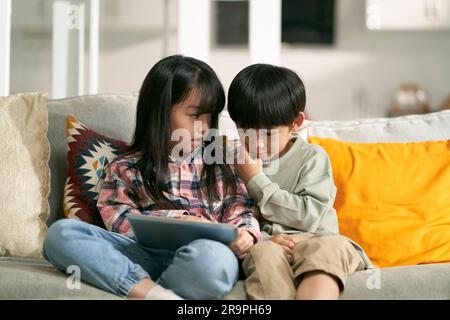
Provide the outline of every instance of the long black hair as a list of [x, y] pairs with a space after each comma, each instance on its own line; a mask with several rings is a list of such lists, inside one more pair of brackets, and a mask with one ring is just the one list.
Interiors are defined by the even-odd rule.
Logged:
[[[195, 88], [200, 94], [199, 114], [206, 113], [211, 114], [211, 129], [217, 128], [219, 115], [225, 104], [225, 96], [223, 86], [214, 71], [206, 63], [196, 59], [179, 55], [174, 55], [162, 59], [151, 68], [143, 82], [139, 95], [137, 106], [135, 130], [132, 142], [126, 153], [116, 159], [116, 160], [129, 155], [139, 153], [140, 157], [136, 164], [143, 178], [146, 191], [159, 209], [183, 209], [180, 203], [169, 200], [164, 193], [167, 189], [169, 150], [169, 145], [171, 136], [170, 117], [172, 106], [185, 100]], [[236, 178], [228, 165], [215, 163], [211, 164], [205, 163], [201, 175], [201, 186], [210, 202], [218, 198], [216, 178], [216, 168], [222, 171], [224, 179], [223, 184], [225, 192], [231, 193], [233, 199], [237, 193]], [[205, 144], [215, 142], [211, 140]]]
[[255, 129], [268, 128], [284, 125], [291, 125], [300, 111], [301, 112], [305, 110], [306, 98], [304, 84], [298, 75], [294, 72], [286, 68], [265, 64], [254, 64], [240, 71], [233, 80], [228, 91], [228, 110], [231, 118], [242, 127]]

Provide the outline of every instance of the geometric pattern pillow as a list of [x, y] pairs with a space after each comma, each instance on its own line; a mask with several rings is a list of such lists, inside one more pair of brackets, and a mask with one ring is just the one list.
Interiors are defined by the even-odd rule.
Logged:
[[107, 137], [92, 130], [84, 125], [72, 116], [67, 116], [66, 127], [68, 150], [68, 174], [65, 185], [63, 205], [65, 217], [79, 220], [105, 228], [104, 224], [102, 220], [96, 205], [98, 194], [97, 185], [105, 167], [117, 156], [127, 151], [128, 146], [125, 142]]

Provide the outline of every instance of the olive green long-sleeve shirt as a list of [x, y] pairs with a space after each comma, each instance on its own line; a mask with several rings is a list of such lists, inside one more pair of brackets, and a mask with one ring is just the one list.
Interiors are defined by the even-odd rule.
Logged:
[[[273, 235], [282, 234], [292, 234], [304, 232], [322, 235], [339, 234], [338, 221], [336, 211], [333, 207], [337, 189], [334, 184], [331, 164], [328, 156], [324, 149], [317, 145], [306, 143], [301, 137], [295, 137], [295, 141], [289, 150], [278, 159], [263, 163], [263, 172], [256, 175], [246, 184], [250, 195], [259, 205], [261, 216], [260, 223], [265, 241]], [[359, 253], [365, 262], [367, 267], [371, 266], [370, 260], [359, 245], [347, 238]]]

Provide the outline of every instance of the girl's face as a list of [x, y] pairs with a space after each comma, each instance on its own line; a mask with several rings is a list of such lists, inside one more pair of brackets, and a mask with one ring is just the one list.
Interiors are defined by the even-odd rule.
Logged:
[[198, 90], [193, 89], [185, 100], [174, 105], [171, 110], [171, 134], [172, 138], [171, 145], [178, 145], [186, 149], [189, 148], [192, 152], [198, 145], [202, 144], [203, 138], [206, 132], [210, 127], [211, 123], [211, 114], [206, 113], [202, 114], [199, 114], [199, 110], [200, 96]]

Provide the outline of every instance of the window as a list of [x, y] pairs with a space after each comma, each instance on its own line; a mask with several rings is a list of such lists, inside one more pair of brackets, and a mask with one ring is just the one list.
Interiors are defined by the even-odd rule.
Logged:
[[[282, 42], [294, 44], [334, 44], [335, 4], [335, 0], [282, 0]], [[216, 1], [216, 13], [217, 29], [216, 37], [218, 46], [235, 45], [246, 45], [248, 42], [249, 24], [248, 20], [249, 12], [249, 5], [248, 1]]]

